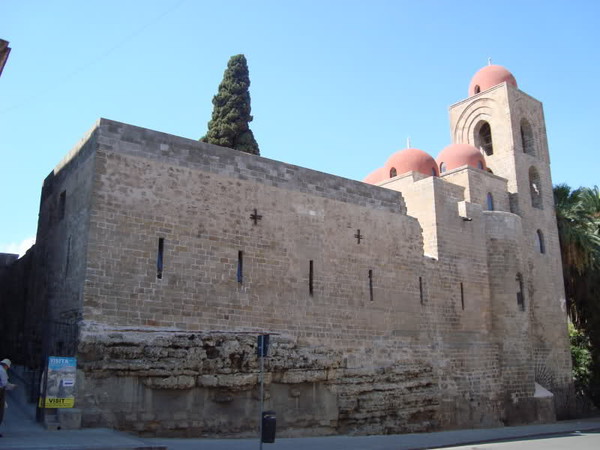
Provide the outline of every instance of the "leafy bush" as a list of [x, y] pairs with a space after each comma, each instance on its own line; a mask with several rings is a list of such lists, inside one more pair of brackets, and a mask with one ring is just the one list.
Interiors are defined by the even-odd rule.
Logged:
[[572, 360], [574, 384], [577, 392], [585, 396], [589, 395], [591, 376], [591, 369], [592, 361], [590, 340], [583, 332], [579, 330], [571, 323], [569, 323], [569, 334]]

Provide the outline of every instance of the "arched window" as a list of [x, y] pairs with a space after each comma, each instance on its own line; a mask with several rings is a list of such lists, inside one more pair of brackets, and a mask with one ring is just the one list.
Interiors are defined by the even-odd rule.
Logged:
[[476, 147], [482, 149], [488, 156], [493, 154], [493, 145], [491, 129], [489, 123], [485, 121], [481, 121], [475, 128], [475, 134], [474, 139]]
[[484, 169], [483, 164], [483, 163], [480, 159], [477, 163], [477, 165], [478, 169], [482, 170]]
[[544, 238], [542, 231], [538, 229], [537, 232], [538, 247], [539, 251], [541, 254], [545, 254], [546, 253], [545, 249], [545, 245]]
[[520, 128], [521, 132], [521, 136], [523, 151], [525, 154], [535, 155], [534, 141], [533, 136], [533, 132], [530, 123], [524, 117], [521, 121], [521, 126]]
[[494, 203], [493, 196], [491, 193], [487, 193], [487, 209], [490, 211], [494, 211]]
[[531, 167], [529, 170], [529, 179], [530, 187], [531, 203], [534, 208], [543, 209], [542, 196], [542, 186], [541, 186], [539, 174], [535, 167]]
[[475, 85], [474, 89], [474, 93], [477, 94], [481, 92], [480, 86], [479, 85]]
[[525, 304], [523, 288], [523, 278], [521, 273], [517, 273], [516, 276], [517, 301], [518, 306], [521, 311], [525, 311]]
[[392, 167], [390, 170], [390, 178], [396, 177], [397, 176], [397, 172], [396, 168]]
[[431, 172], [432, 176], [437, 176], [437, 171], [435, 167], [432, 167]]
[[444, 173], [446, 170], [446, 165], [443, 161], [441, 164], [440, 162], [440, 173]]

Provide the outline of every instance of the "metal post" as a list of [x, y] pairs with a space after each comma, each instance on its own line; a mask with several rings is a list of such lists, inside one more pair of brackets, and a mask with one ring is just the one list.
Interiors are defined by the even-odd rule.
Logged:
[[262, 434], [263, 419], [264, 401], [264, 358], [261, 351], [260, 362], [261, 360], [260, 367], [260, 415], [259, 420], [260, 424], [259, 435], [259, 443], [260, 441], [259, 449], [261, 450], [263, 449]]

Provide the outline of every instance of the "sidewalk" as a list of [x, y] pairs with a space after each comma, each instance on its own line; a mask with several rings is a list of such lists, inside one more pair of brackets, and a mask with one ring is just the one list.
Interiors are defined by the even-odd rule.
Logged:
[[167, 448], [163, 446], [152, 447], [136, 437], [128, 434], [109, 429], [60, 430], [56, 431], [46, 430], [41, 424], [37, 423], [35, 417], [36, 409], [35, 404], [27, 403], [25, 390], [17, 380], [18, 388], [12, 391], [7, 391], [6, 399], [8, 407], [5, 411], [4, 422], [0, 427], [0, 432], [3, 436], [0, 440], [0, 449], [62, 449], [66, 450], [85, 449], [101, 450], [105, 449], [126, 450], [134, 449], [145, 450], [162, 450]]
[[[544, 425], [535, 425], [487, 429], [461, 430], [431, 433], [396, 435], [366, 436], [338, 436], [299, 438], [288, 438], [276, 439], [275, 444], [263, 444], [263, 450], [391, 450], [432, 449], [522, 438], [533, 438], [590, 431], [600, 431], [600, 418], [578, 421], [567, 421]], [[143, 440], [150, 445], [163, 445], [172, 450], [256, 450], [259, 446], [258, 438], [254, 440], [174, 439], [151, 438]]]
[[[35, 405], [26, 402], [24, 388], [20, 388], [6, 393], [9, 406], [5, 413], [4, 423], [0, 427], [0, 432], [5, 436], [0, 439], [0, 449], [32, 449], [91, 450], [223, 450], [254, 450], [259, 448], [258, 439], [186, 439], [164, 438], [141, 438], [134, 435], [109, 429], [60, 430], [54, 431], [47, 430], [35, 421]], [[278, 438], [274, 444], [263, 444], [264, 450], [389, 450], [437, 448], [513, 439], [538, 437], [589, 431], [600, 431], [600, 417], [584, 420], [559, 422], [551, 424], [487, 429], [460, 430], [432, 433], [373, 436], [340, 436], [297, 438]]]

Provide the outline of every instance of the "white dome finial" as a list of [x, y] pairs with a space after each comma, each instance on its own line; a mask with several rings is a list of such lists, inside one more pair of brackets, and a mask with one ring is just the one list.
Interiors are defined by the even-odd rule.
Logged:
[[488, 57], [488, 65], [492, 65], [492, 58], [490, 57]]
[[410, 148], [411, 144], [410, 139], [410, 137], [407, 137], [407, 141], [406, 146], [407, 149]]

